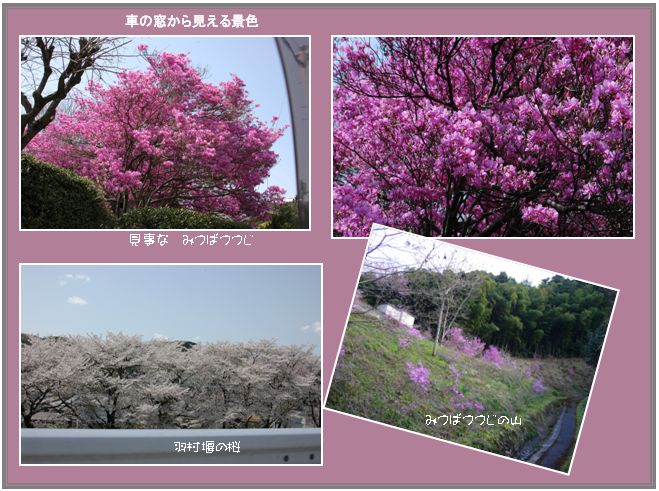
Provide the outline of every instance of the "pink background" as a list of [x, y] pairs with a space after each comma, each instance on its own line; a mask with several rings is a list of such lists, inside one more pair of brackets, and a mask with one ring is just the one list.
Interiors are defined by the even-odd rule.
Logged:
[[[5, 12], [6, 38], [7, 141], [6, 208], [7, 255], [6, 408], [7, 426], [6, 485], [92, 485], [96, 484], [215, 485], [453, 485], [623, 485], [652, 485], [654, 460], [653, 359], [651, 204], [653, 185], [651, 142], [651, 23], [655, 15], [652, 4], [635, 8], [420, 8], [368, 7], [358, 8], [194, 7], [178, 9], [165, 5], [155, 8], [125, 7], [86, 9], [70, 6], [62, 9], [9, 6]], [[19, 420], [19, 301], [18, 262], [324, 262], [324, 387], [326, 391], [365, 247], [365, 240], [331, 239], [331, 34], [503, 34], [582, 35], [611, 34], [636, 36], [636, 239], [609, 240], [531, 240], [461, 239], [452, 242], [619, 289], [620, 293], [570, 477], [327, 411], [324, 412], [324, 467], [121, 467], [19, 467], [18, 462]], [[251, 247], [183, 247], [180, 232], [170, 232], [167, 247], [130, 247], [126, 231], [56, 232], [18, 232], [19, 144], [19, 95], [18, 60], [20, 34], [198, 35], [198, 29], [124, 28], [127, 13], [142, 14], [256, 14], [261, 28], [245, 30], [240, 34], [281, 35], [311, 35], [311, 180], [311, 232], [255, 232]], [[225, 34], [237, 34], [235, 29], [213, 31]]]

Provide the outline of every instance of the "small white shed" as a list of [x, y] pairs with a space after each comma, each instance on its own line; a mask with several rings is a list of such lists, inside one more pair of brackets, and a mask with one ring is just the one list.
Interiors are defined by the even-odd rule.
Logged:
[[409, 327], [413, 327], [415, 318], [413, 316], [401, 309], [399, 309], [389, 304], [381, 304], [376, 308], [381, 312], [400, 323]]

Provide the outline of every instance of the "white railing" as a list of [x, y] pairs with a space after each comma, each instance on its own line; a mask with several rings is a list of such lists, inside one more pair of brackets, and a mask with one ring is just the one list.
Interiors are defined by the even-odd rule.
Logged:
[[239, 464], [321, 464], [321, 429], [298, 428], [294, 429], [207, 429], [128, 430], [64, 429], [25, 429], [21, 430], [21, 464]]

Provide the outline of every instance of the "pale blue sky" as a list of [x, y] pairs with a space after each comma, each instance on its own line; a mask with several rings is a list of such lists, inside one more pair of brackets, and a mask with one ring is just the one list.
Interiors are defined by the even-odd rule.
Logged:
[[424, 237], [416, 234], [405, 232], [379, 224], [374, 224], [369, 239], [369, 248], [373, 248], [382, 242], [383, 237], [389, 236], [387, 241], [367, 256], [365, 264], [369, 261], [379, 266], [383, 264], [394, 265], [400, 268], [418, 266], [420, 261], [426, 259], [434, 247], [432, 266], [442, 268], [450, 266], [460, 271], [482, 270], [495, 275], [504, 272], [518, 282], [528, 282], [533, 285], [538, 285], [544, 280], [560, 274], [536, 267], [445, 242], [438, 238]]
[[280, 344], [301, 344], [314, 346], [315, 353], [320, 354], [321, 288], [320, 265], [23, 265], [21, 269], [21, 332], [42, 335], [56, 335], [116, 332], [132, 335], [140, 335], [145, 339], [164, 337], [175, 340], [206, 341], [243, 341], [276, 338]]
[[279, 156], [279, 160], [272, 170], [266, 185], [277, 185], [285, 189], [287, 197], [292, 198], [296, 195], [295, 161], [289, 104], [284, 74], [276, 44], [275, 39], [270, 37], [129, 37], [130, 42], [122, 51], [121, 68], [128, 70], [146, 69], [147, 64], [138, 54], [137, 45], [144, 44], [148, 46], [148, 51], [179, 53], [186, 53], [194, 66], [205, 70], [205, 81], [214, 84], [229, 80], [232, 73], [238, 76], [245, 82], [249, 98], [260, 107], [255, 107], [254, 112], [259, 119], [269, 123], [273, 116], [280, 117], [276, 127], [289, 126], [282, 137], [274, 144], [273, 149]]

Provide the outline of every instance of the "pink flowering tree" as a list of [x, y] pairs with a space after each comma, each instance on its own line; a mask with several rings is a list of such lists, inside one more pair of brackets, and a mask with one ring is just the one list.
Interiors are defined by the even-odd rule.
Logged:
[[336, 38], [334, 46], [334, 234], [342, 236], [367, 236], [374, 222], [429, 236], [631, 236], [633, 217], [633, 47], [631, 38], [479, 38]]
[[273, 206], [282, 202], [283, 190], [277, 187], [258, 191], [278, 158], [271, 148], [284, 130], [275, 128], [276, 117], [268, 124], [255, 117], [242, 80], [235, 76], [217, 85], [204, 82], [185, 54], [148, 53], [145, 45], [137, 47], [148, 63], [148, 69], [121, 72], [112, 87], [90, 82], [87, 96], [77, 98], [72, 114], [62, 114], [32, 141], [26, 151], [46, 161], [69, 169], [100, 184], [115, 212], [119, 214], [133, 208], [166, 206], [225, 214], [236, 220], [262, 220]]

